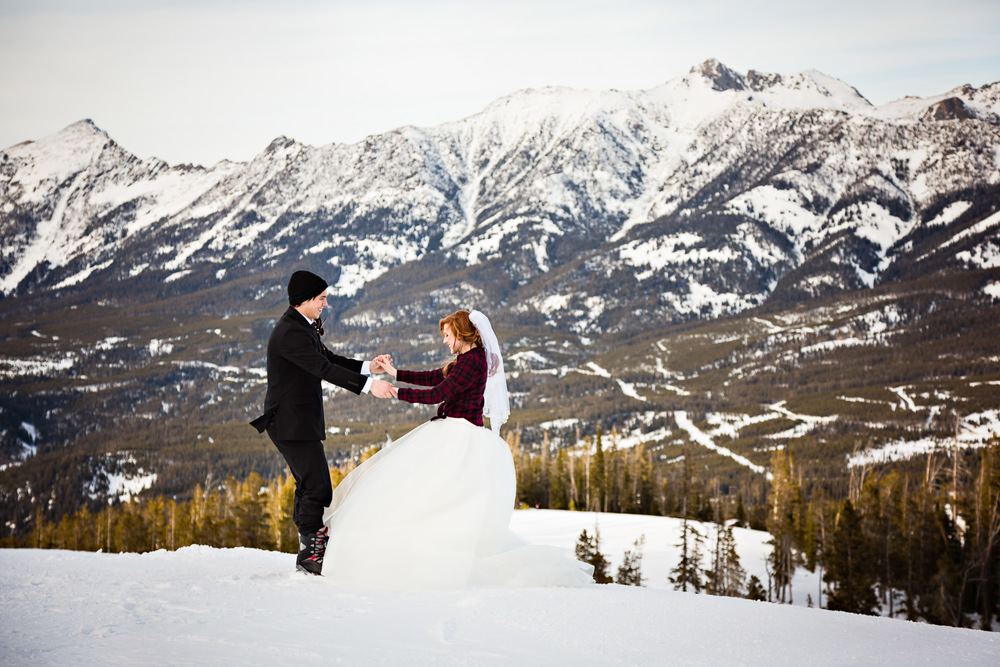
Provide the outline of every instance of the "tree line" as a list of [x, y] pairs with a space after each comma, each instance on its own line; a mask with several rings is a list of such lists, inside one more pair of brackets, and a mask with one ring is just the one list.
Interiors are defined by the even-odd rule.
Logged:
[[675, 466], [657, 465], [651, 452], [642, 443], [626, 448], [617, 448], [613, 430], [610, 447], [605, 446], [602, 431], [599, 427], [593, 437], [576, 438], [573, 448], [560, 448], [553, 454], [546, 431], [537, 453], [522, 446], [520, 432], [515, 430], [507, 436], [517, 472], [517, 502], [520, 507], [669, 516], [687, 516], [696, 521], [711, 522], [720, 514], [725, 519], [734, 519], [739, 525], [764, 530], [767, 512], [765, 484], [721, 490], [716, 479], [693, 474], [689, 469], [685, 475]]
[[179, 501], [158, 496], [105, 505], [96, 512], [84, 506], [74, 513], [67, 513], [58, 521], [48, 521], [40, 506], [36, 511], [35, 525], [29, 536], [20, 544], [4, 545], [107, 552], [146, 552], [160, 549], [173, 550], [196, 544], [225, 548], [246, 547], [293, 552], [298, 550], [297, 530], [291, 518], [295, 482], [287, 471], [284, 476], [266, 482], [255, 472], [240, 482], [230, 477], [216, 484], [209, 478], [205, 486], [197, 485], [190, 501]]
[[978, 470], [965, 469], [957, 448], [948, 456], [929, 454], [922, 474], [916, 475], [895, 469], [853, 468], [847, 499], [803, 498], [791, 451], [776, 451], [772, 457], [773, 481], [767, 525], [774, 547], [767, 565], [774, 595], [779, 602], [791, 602], [793, 598], [792, 575], [797, 566], [820, 572], [825, 586], [826, 608], [864, 614], [881, 614], [944, 625], [993, 629], [1000, 616], [1000, 444], [995, 441], [981, 451]]

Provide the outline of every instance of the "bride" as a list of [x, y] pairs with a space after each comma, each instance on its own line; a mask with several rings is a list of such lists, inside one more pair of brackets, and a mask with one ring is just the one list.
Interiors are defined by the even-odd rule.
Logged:
[[[487, 317], [478, 311], [460, 310], [440, 320], [439, 327], [444, 343], [456, 358], [440, 369], [420, 372], [395, 369], [388, 354], [377, 358], [388, 373], [400, 382], [427, 388], [397, 388], [395, 396], [406, 403], [440, 404], [435, 417], [390, 444], [358, 466], [338, 486], [323, 518], [330, 531], [325, 557], [327, 576], [349, 586], [400, 589], [452, 588], [473, 585], [517, 586], [584, 585], [591, 583], [593, 567], [575, 560], [568, 549], [523, 544], [508, 528], [515, 500], [516, 475], [509, 446], [497, 433], [510, 412], [500, 347]], [[483, 427], [483, 414], [490, 418], [491, 431]]]

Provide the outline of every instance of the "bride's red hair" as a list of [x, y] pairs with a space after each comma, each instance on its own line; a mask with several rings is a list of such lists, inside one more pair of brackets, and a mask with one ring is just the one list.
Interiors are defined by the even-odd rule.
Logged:
[[[478, 330], [472, 323], [469, 317], [469, 311], [465, 310], [459, 310], [439, 320], [439, 329], [444, 333], [444, 327], [447, 325], [458, 340], [470, 343], [474, 347], [483, 347], [483, 342]], [[456, 362], [453, 360], [442, 369], [446, 377]]]

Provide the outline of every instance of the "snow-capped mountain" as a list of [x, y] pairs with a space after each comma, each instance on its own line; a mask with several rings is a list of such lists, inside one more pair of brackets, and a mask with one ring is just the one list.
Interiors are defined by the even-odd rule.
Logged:
[[[793, 75], [736, 73], [710, 60], [685, 75], [647, 91], [584, 91], [554, 88], [516, 92], [466, 119], [430, 128], [406, 127], [350, 145], [309, 146], [279, 137], [251, 162], [175, 166], [131, 154], [88, 120], [48, 137], [0, 150], [0, 523], [22, 535], [41, 506], [55, 518], [80, 506], [144, 492], [180, 494], [229, 476], [279, 475], [283, 465], [246, 422], [258, 415], [265, 388], [264, 348], [292, 269], [308, 268], [324, 275], [335, 291], [327, 315], [327, 345], [353, 357], [391, 351], [408, 368], [442, 363], [436, 319], [460, 307], [478, 307], [494, 318], [505, 349], [517, 436], [526, 448], [571, 447], [601, 431], [643, 444], [668, 469], [692, 442], [703, 451], [705, 468], [755, 489], [775, 447], [793, 443], [817, 477], [842, 482], [859, 439], [884, 452], [915, 451], [955, 435], [957, 423], [985, 443], [997, 422], [996, 370], [1000, 290], [1000, 83], [874, 107], [847, 84], [814, 71]], [[331, 456], [343, 461], [428, 417], [422, 406], [376, 404], [333, 390], [327, 396]]]
[[379, 317], [400, 317], [443, 298], [490, 303], [525, 322], [543, 321], [588, 334], [614, 332], [632, 312], [659, 323], [739, 311], [771, 299], [815, 295], [866, 286], [928, 267], [989, 268], [1000, 264], [996, 229], [1000, 204], [1000, 82], [977, 89], [964, 86], [933, 98], [908, 98], [875, 108], [849, 85], [814, 70], [788, 76], [752, 71], [742, 75], [711, 59], [657, 88], [641, 91], [526, 90], [501, 98], [473, 117], [429, 128], [405, 127], [349, 145], [308, 146], [281, 136], [249, 163], [222, 162], [209, 168], [137, 159], [88, 119], [46, 138], [9, 147], [0, 157], [0, 293], [8, 298], [48, 289], [114, 294], [123, 280], [145, 296], [181, 294], [241, 281], [242, 296], [280, 301], [285, 275], [303, 265], [326, 275], [353, 325], [374, 321], [375, 314], [353, 303], [379, 301]]

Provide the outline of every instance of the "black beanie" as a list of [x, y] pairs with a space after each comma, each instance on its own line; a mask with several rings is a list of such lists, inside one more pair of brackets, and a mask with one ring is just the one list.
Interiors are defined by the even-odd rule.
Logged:
[[297, 306], [304, 302], [312, 299], [319, 295], [327, 289], [328, 285], [326, 281], [320, 277], [308, 271], [301, 270], [293, 273], [289, 281], [287, 290], [289, 298], [290, 305]]

